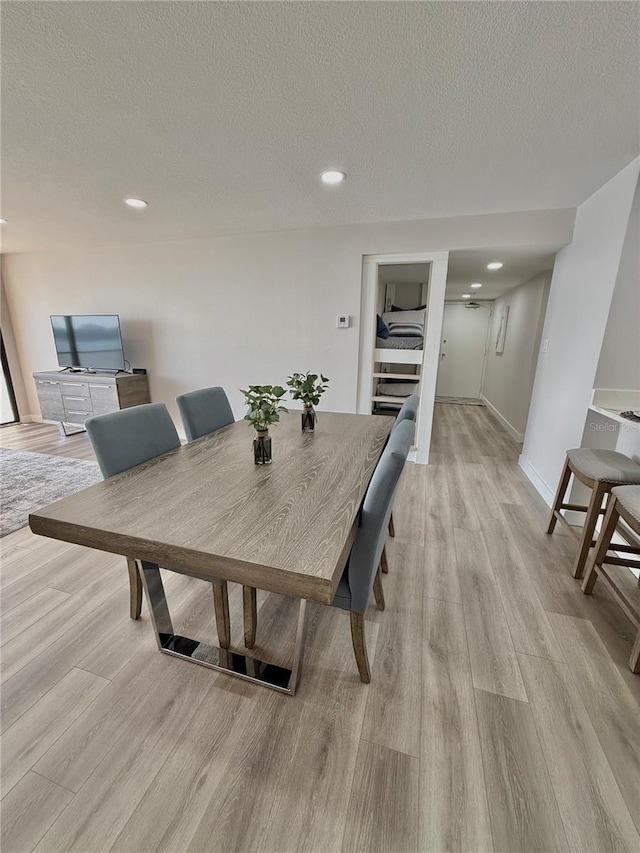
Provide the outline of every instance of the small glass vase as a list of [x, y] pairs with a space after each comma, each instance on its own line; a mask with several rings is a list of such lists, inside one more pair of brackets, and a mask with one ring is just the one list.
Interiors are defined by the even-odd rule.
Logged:
[[272, 443], [268, 431], [257, 431], [256, 436], [253, 441], [254, 459], [255, 464], [260, 464], [267, 465], [272, 463]]
[[316, 414], [313, 406], [304, 406], [301, 417], [302, 431], [305, 432], [312, 432], [315, 430]]

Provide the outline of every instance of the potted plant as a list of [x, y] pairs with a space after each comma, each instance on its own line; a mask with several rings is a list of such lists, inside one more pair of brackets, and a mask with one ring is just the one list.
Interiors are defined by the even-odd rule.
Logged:
[[277, 423], [280, 419], [280, 412], [287, 412], [286, 408], [281, 405], [281, 400], [285, 393], [285, 389], [281, 386], [263, 385], [250, 385], [247, 390], [241, 389], [248, 407], [248, 411], [244, 419], [249, 421], [256, 431], [256, 436], [253, 443], [255, 464], [271, 464], [272, 460], [271, 439], [268, 431], [271, 424]]
[[309, 372], [305, 373], [293, 373], [288, 379], [287, 384], [291, 389], [291, 395], [294, 400], [299, 400], [303, 403], [302, 422], [302, 431], [307, 432], [314, 431], [317, 418], [314, 407], [319, 403], [321, 395], [327, 390], [329, 381], [327, 377]]

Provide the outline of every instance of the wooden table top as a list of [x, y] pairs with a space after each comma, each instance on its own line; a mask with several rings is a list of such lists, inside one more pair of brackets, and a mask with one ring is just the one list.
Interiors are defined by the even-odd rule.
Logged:
[[252, 447], [253, 429], [243, 420], [30, 514], [30, 526], [34, 533], [156, 563], [168, 568], [181, 569], [326, 603], [331, 603], [351, 544], [360, 506], [394, 420], [386, 417], [319, 412], [315, 433], [301, 433], [299, 411], [283, 414], [279, 424], [271, 428], [273, 464], [255, 466]]

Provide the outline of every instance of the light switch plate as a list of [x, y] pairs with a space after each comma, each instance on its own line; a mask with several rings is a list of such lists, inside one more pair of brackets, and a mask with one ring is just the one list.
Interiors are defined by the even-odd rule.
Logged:
[[337, 328], [350, 328], [350, 319], [351, 319], [349, 315], [338, 315], [337, 317], [336, 324]]

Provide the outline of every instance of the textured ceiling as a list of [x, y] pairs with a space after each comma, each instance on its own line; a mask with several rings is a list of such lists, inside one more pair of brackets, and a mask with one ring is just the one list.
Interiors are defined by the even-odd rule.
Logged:
[[[169, 240], [206, 235], [578, 205], [639, 152], [637, 4], [632, 2], [284, 2], [22, 2], [2, 1], [2, 179], [3, 251], [21, 251], [84, 243]], [[318, 173], [331, 166], [348, 172], [347, 182], [332, 189], [319, 184]], [[131, 194], [147, 199], [152, 206], [141, 214], [125, 209], [120, 201]]]

